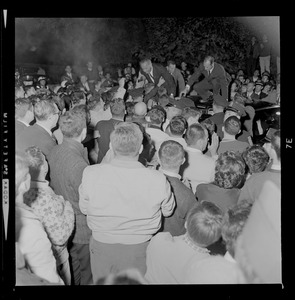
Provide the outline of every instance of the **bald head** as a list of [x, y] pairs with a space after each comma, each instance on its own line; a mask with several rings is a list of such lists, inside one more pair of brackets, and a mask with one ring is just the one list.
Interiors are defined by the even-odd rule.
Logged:
[[136, 103], [134, 107], [134, 111], [135, 115], [142, 116], [144, 116], [147, 112], [147, 105], [143, 102], [140, 102]]

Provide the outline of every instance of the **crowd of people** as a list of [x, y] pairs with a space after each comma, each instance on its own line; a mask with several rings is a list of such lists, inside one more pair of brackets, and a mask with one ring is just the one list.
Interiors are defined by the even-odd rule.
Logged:
[[[166, 65], [158, 64], [146, 57], [139, 61], [139, 70], [131, 64], [119, 69], [116, 77], [89, 61], [81, 74], [74, 74], [70, 65], [66, 65], [59, 84], [48, 85], [46, 74], [39, 76], [37, 84], [16, 77], [15, 96], [16, 162], [15, 184], [16, 198], [16, 285], [89, 285], [112, 284], [212, 284], [281, 283], [280, 205], [281, 176], [280, 129], [270, 128], [259, 144], [253, 143], [253, 120], [256, 107], [263, 103], [277, 104], [280, 100], [279, 77], [252, 67], [253, 60], [247, 71], [241, 70], [231, 75], [210, 55], [192, 72], [188, 71], [184, 61], [178, 69], [175, 61], [169, 60]], [[212, 103], [212, 109], [205, 114], [196, 103]], [[263, 56], [262, 62], [268, 66]]]

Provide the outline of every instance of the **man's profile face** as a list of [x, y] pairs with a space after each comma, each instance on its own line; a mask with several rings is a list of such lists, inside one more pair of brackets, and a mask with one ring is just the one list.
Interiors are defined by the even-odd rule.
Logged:
[[207, 60], [206, 61], [205, 60], [203, 64], [206, 71], [210, 71], [213, 67], [213, 64], [209, 63], [211, 62]]
[[148, 61], [146, 61], [140, 64], [141, 68], [143, 71], [143, 72], [148, 73], [152, 72], [151, 71], [152, 66], [150, 62]]

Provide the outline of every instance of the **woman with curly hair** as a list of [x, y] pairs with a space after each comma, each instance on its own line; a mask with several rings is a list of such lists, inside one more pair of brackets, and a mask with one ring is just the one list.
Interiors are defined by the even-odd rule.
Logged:
[[270, 161], [270, 158], [267, 152], [262, 146], [258, 145], [255, 145], [251, 146], [242, 153], [242, 156], [246, 164], [247, 172], [247, 178], [249, 178], [253, 173], [257, 173], [265, 171]]
[[216, 204], [225, 212], [232, 206], [237, 204], [241, 188], [244, 182], [245, 176], [245, 163], [240, 155], [232, 151], [227, 151], [220, 154], [216, 161], [215, 168], [215, 175], [214, 182], [205, 184], [199, 184], [196, 190], [195, 194], [199, 201], [204, 200], [210, 201]]

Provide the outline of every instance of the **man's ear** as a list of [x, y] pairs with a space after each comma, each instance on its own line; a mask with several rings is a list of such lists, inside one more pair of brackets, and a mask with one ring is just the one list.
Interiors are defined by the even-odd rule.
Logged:
[[222, 132], [226, 132], [224, 130], [224, 126], [222, 126]]
[[185, 221], [184, 226], [185, 229], [187, 229], [187, 221]]
[[186, 159], [184, 156], [181, 166], [182, 165], [185, 163]]

